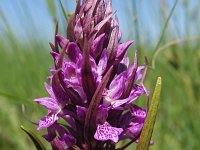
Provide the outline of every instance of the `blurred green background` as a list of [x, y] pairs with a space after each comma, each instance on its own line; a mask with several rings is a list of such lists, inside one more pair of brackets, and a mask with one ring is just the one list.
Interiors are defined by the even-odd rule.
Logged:
[[[199, 118], [200, 112], [200, 8], [200, 1], [198, 0], [137, 0], [113, 0], [114, 11], [117, 10], [117, 15], [119, 16], [120, 26], [123, 33], [123, 41], [130, 39], [134, 39], [136, 44], [129, 49], [129, 55], [132, 60], [134, 52], [138, 48], [141, 65], [146, 55], [149, 61], [149, 69], [145, 84], [149, 90], [153, 91], [157, 77], [161, 75], [163, 82], [159, 112], [153, 136], [155, 143], [150, 149], [155, 150], [159, 149], [166, 150], [170, 149], [183, 150], [197, 150], [200, 146], [200, 122]], [[59, 22], [59, 33], [65, 35], [66, 21], [63, 14], [59, 0], [32, 0], [28, 1], [24, 0], [1, 0], [0, 3], [0, 149], [14, 149], [18, 150], [25, 149], [35, 149], [28, 137], [20, 129], [21, 124], [37, 132], [39, 136], [43, 134], [36, 131], [37, 127], [31, 124], [28, 120], [36, 121], [46, 113], [44, 109], [38, 105], [33, 103], [32, 100], [39, 97], [43, 97], [47, 95], [43, 85], [49, 74], [49, 69], [53, 62], [49, 54], [50, 50], [48, 43], [49, 41], [53, 42], [55, 26], [54, 24], [56, 17]], [[75, 0], [61, 0], [66, 12], [72, 12], [75, 6]], [[22, 114], [22, 103], [26, 111]]]

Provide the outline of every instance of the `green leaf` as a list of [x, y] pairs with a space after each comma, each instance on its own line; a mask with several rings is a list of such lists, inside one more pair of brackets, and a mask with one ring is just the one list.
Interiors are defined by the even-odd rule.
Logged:
[[158, 77], [155, 89], [153, 95], [149, 110], [149, 111], [146, 118], [144, 125], [144, 126], [141, 133], [139, 142], [136, 148], [136, 150], [147, 150], [149, 146], [150, 141], [152, 136], [153, 129], [154, 127], [157, 114], [159, 103], [161, 88], [161, 77]]
[[34, 144], [37, 149], [38, 150], [46, 150], [46, 149], [42, 143], [37, 137], [31, 130], [27, 129], [23, 126], [21, 125], [20, 127], [24, 132], [28, 134], [29, 138], [30, 137]]

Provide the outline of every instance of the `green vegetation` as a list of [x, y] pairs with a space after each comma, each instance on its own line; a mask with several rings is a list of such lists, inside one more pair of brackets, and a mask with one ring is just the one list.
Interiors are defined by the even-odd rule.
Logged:
[[[128, 4], [124, 4], [124, 8], [128, 7], [126, 18], [137, 18], [135, 19], [128, 19], [127, 23], [132, 32], [128, 35], [123, 34], [124, 38], [135, 39], [136, 45], [129, 50], [130, 58], [133, 58], [133, 50], [139, 49], [140, 61], [142, 64], [144, 56], [147, 56], [149, 63], [149, 68], [147, 77], [145, 83], [149, 90], [153, 91], [158, 76], [162, 76], [162, 88], [158, 116], [153, 134], [153, 139], [156, 144], [149, 149], [155, 150], [160, 149], [164, 150], [173, 149], [179, 150], [186, 149], [198, 149], [200, 145], [199, 141], [200, 137], [200, 122], [199, 118], [200, 114], [200, 38], [199, 28], [200, 18], [198, 15], [200, 13], [198, 9], [191, 9], [195, 2], [183, 1], [178, 1], [176, 8], [181, 8], [181, 12], [175, 10], [170, 19], [166, 29], [164, 30], [166, 22], [175, 1], [171, 4], [167, 5], [167, 0], [160, 0], [160, 3], [154, 4], [159, 6], [159, 13], [153, 11], [152, 19], [156, 20], [158, 36], [154, 39], [150, 40], [151, 27], [143, 25], [140, 17], [143, 12], [140, 9], [142, 5], [139, 1], [134, 3], [130, 0]], [[52, 66], [52, 60], [49, 54], [50, 49], [45, 40], [38, 40], [38, 33], [43, 34], [41, 29], [36, 35], [34, 23], [29, 25], [29, 33], [23, 33], [28, 35], [26, 39], [22, 40], [15, 34], [8, 21], [5, 14], [0, 10], [0, 23], [4, 24], [0, 28], [0, 118], [0, 149], [35, 149], [29, 138], [20, 128], [21, 124], [35, 132], [40, 136], [43, 134], [36, 131], [36, 126], [31, 124], [29, 120], [36, 122], [39, 118], [45, 114], [44, 110], [38, 105], [32, 102], [33, 98], [41, 97], [47, 94], [44, 88], [43, 83], [49, 74], [49, 67]], [[47, 0], [46, 6], [49, 10], [49, 13], [52, 17], [52, 25], [57, 15], [63, 13], [58, 1], [59, 11], [54, 7], [53, 0]], [[182, 33], [183, 29], [179, 27], [183, 23], [177, 23], [175, 19], [181, 16], [187, 18], [184, 26], [184, 33]], [[64, 32], [65, 16], [61, 15], [59, 23], [61, 24], [60, 32]], [[161, 37], [162, 31], [164, 31], [162, 38], [157, 47], [156, 45]], [[22, 109], [22, 103], [25, 107], [25, 113]], [[157, 51], [156, 56], [154, 50], [156, 46]], [[134, 5], [130, 10], [129, 4]], [[51, 36], [53, 42], [53, 31]], [[64, 8], [66, 9], [65, 3], [63, 3]], [[198, 1], [196, 5], [200, 6]], [[24, 10], [28, 11], [25, 7]]]

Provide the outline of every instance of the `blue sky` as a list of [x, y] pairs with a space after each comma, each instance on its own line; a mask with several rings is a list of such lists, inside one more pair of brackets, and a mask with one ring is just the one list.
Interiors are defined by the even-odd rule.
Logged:
[[[26, 40], [33, 36], [35, 36], [46, 41], [51, 41], [53, 38], [54, 28], [52, 20], [53, 20], [48, 8], [47, 4], [47, 0], [0, 0], [0, 34], [6, 34], [5, 20], [2, 19], [2, 15], [4, 15], [8, 23], [11, 28], [13, 33], [21, 38], [22, 37]], [[151, 42], [152, 38], [155, 42], [158, 39], [165, 22], [166, 18], [160, 16], [161, 11], [160, 9], [162, 0], [135, 0], [136, 4], [137, 12], [138, 13], [137, 18], [139, 21], [139, 28], [140, 38]], [[134, 0], [113, 0], [113, 10], [117, 12], [118, 18], [119, 16], [120, 27], [123, 33], [125, 39], [132, 37], [136, 34], [134, 20], [136, 19], [134, 8]], [[184, 5], [183, 0], [179, 0], [177, 7], [170, 23], [170, 27], [172, 32], [177, 38], [181, 38], [186, 34], [185, 29], [187, 24], [186, 15], [184, 9], [183, 10]], [[193, 11], [197, 8], [196, 13], [199, 12], [198, 9], [200, 5], [200, 0], [190, 0], [188, 10], [192, 13], [189, 14], [190, 18], [193, 14], [198, 20], [200, 16]], [[64, 19], [59, 5], [58, 0], [53, 0], [57, 10], [56, 18], [58, 18], [61, 28]], [[73, 12], [75, 5], [75, 0], [62, 0], [63, 3], [66, 10], [70, 12]], [[176, 0], [167, 0], [167, 16], [171, 8]], [[196, 34], [195, 29], [189, 29], [191, 34]], [[194, 18], [194, 19], [190, 26], [193, 24], [195, 25], [197, 24]], [[179, 32], [176, 32], [178, 28]]]

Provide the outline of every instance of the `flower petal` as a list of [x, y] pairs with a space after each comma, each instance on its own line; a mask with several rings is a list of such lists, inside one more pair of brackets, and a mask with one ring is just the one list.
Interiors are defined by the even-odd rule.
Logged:
[[42, 98], [39, 98], [34, 100], [34, 102], [36, 102], [43, 106], [49, 110], [53, 111], [57, 111], [59, 108], [59, 107], [56, 100], [52, 98], [46, 97]]
[[80, 50], [77, 44], [73, 42], [69, 42], [69, 44], [67, 48], [67, 53], [70, 60], [75, 63], [80, 59], [82, 58], [82, 55]]
[[142, 73], [145, 68], [144, 66], [139, 66], [137, 69], [136, 76], [136, 80], [135, 78], [136, 81], [141, 79], [143, 75], [142, 74]]
[[120, 140], [128, 138], [134, 139], [138, 137], [139, 138], [138, 136], [141, 131], [143, 127], [143, 123], [136, 123], [132, 122], [129, 126], [129, 128], [124, 129], [124, 131], [120, 136]]
[[79, 120], [83, 122], [86, 116], [87, 108], [83, 107], [77, 105], [76, 108], [77, 108], [76, 112], [77, 110], [77, 116]]
[[103, 46], [105, 37], [105, 33], [102, 34], [95, 39], [91, 48], [92, 54], [94, 57], [95, 58], [97, 58], [99, 56], [103, 49]]
[[129, 47], [133, 42], [134, 41], [127, 41], [127, 42], [120, 44], [118, 47], [116, 58], [116, 61], [119, 62], [124, 58], [124, 56], [126, 53]]
[[103, 124], [106, 120], [108, 116], [108, 108], [106, 108], [102, 106], [101, 106], [97, 109], [96, 122], [98, 124]]
[[75, 64], [72, 62], [69, 62], [65, 63], [63, 71], [64, 73], [64, 81], [68, 84], [75, 86], [80, 86], [81, 84], [78, 79], [77, 76], [76, 68], [77, 68], [76, 64]]
[[108, 61], [108, 66], [112, 65], [115, 60], [117, 52], [118, 44], [118, 36], [117, 38], [119, 31], [119, 26], [117, 25], [116, 24], [115, 28], [113, 28], [111, 33], [107, 48], [107, 53], [109, 58]]
[[114, 87], [112, 83], [110, 86], [110, 89], [108, 91], [108, 96], [113, 99], [119, 99], [123, 92], [124, 92], [125, 88], [125, 81], [123, 76], [120, 77], [122, 78], [118, 78], [120, 79], [116, 81], [116, 85]]
[[69, 40], [58, 34], [56, 35], [56, 39], [58, 43], [61, 48], [64, 48], [65, 44], [66, 45]]
[[102, 125], [98, 125], [96, 132], [94, 136], [95, 139], [102, 141], [111, 140], [116, 143], [117, 143], [119, 139], [119, 135], [123, 132], [123, 129], [122, 128], [118, 128], [110, 126], [111, 125], [107, 122], [106, 122]]
[[[136, 81], [141, 79], [143, 75], [142, 74], [143, 71], [145, 67], [143, 66], [138, 66], [136, 73], [135, 80]], [[134, 68], [134, 64], [132, 64], [128, 70], [127, 72], [128, 78], [130, 78]]]
[[69, 148], [75, 144], [76, 143], [76, 139], [72, 136], [68, 134], [63, 134], [65, 135], [61, 138], [64, 139], [66, 146], [65, 148]]
[[131, 124], [130, 122], [130, 127], [128, 128], [127, 129], [131, 132], [132, 138], [135, 138], [141, 131], [143, 127], [143, 123], [138, 123], [132, 122]]
[[69, 100], [69, 98], [67, 94], [63, 88], [60, 81], [59, 76], [59, 72], [57, 72], [53, 75], [52, 82], [52, 89], [54, 93], [58, 103], [58, 105], [63, 107]]
[[105, 1], [99, 1], [95, 16], [94, 17], [95, 24], [98, 24], [102, 19], [103, 21], [103, 19], [105, 12]]
[[53, 139], [54, 140], [50, 142], [52, 147], [52, 149], [60, 150], [64, 150], [68, 147], [66, 147], [66, 144], [64, 140], [65, 139], [61, 139], [57, 137]]
[[50, 126], [56, 121], [60, 118], [56, 115], [58, 114], [50, 113], [43, 118], [39, 120], [39, 127], [36, 129], [39, 130], [44, 129], [49, 127]]
[[51, 98], [55, 99], [55, 96], [51, 86], [49, 85], [45, 82], [44, 85], [47, 91], [51, 97]]
[[83, 38], [83, 29], [81, 23], [81, 18], [78, 18], [77, 22], [76, 20], [76, 26], [75, 24], [74, 31], [75, 38], [78, 42], [78, 40]]
[[98, 74], [101, 75], [103, 74], [106, 69], [107, 65], [107, 59], [108, 59], [106, 54], [106, 50], [105, 48], [102, 52], [101, 57], [98, 64], [97, 71], [98, 69]]
[[125, 112], [123, 115], [122, 113], [118, 120], [118, 125], [122, 128], [126, 128], [130, 126], [128, 125], [132, 122], [133, 118], [132, 115], [130, 111]]
[[135, 105], [132, 105], [130, 109], [130, 111], [132, 115], [133, 116], [135, 117], [133, 118], [137, 117], [135, 118], [140, 118], [145, 119], [146, 117], [146, 111], [139, 107]]
[[129, 97], [128, 98], [116, 100], [111, 102], [112, 107], [115, 108], [120, 106], [126, 103], [126, 104], [130, 104], [131, 103], [135, 100], [140, 96], [143, 94], [146, 94], [146, 91], [144, 87], [142, 86], [144, 85], [138, 85], [136, 84], [134, 85]]
[[125, 56], [124, 56], [120, 63], [124, 64], [128, 69], [129, 63], [129, 57]]

